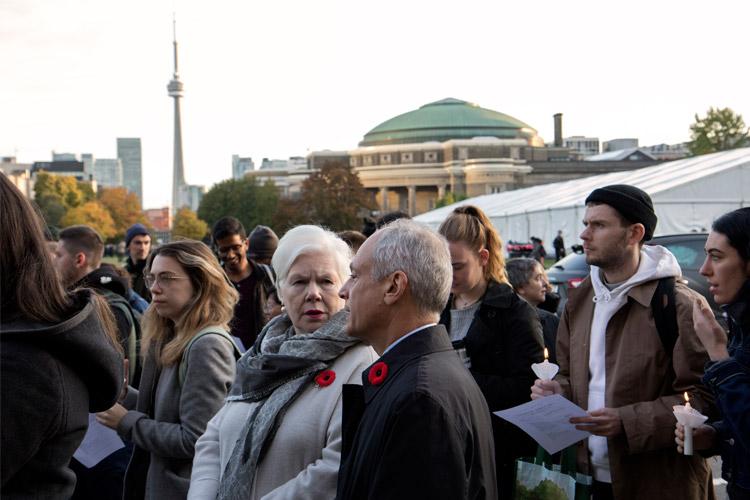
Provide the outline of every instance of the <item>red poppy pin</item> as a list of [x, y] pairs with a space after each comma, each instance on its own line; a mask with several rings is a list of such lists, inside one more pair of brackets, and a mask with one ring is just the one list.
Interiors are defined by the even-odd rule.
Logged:
[[368, 380], [370, 384], [375, 385], [379, 385], [386, 379], [388, 372], [388, 365], [382, 361], [374, 364], [369, 371], [368, 376]]
[[322, 388], [330, 385], [335, 381], [336, 375], [333, 370], [328, 369], [322, 371], [317, 374], [314, 380], [317, 385]]

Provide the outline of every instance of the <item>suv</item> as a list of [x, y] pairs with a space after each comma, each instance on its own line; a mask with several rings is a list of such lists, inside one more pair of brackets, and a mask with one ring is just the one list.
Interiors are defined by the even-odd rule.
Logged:
[[[716, 314], [719, 314], [719, 309], [710, 293], [707, 281], [699, 272], [705, 256], [704, 246], [708, 235], [707, 233], [689, 233], [681, 234], [658, 236], [647, 242], [648, 245], [662, 245], [675, 255], [682, 270], [683, 278], [688, 286], [705, 297]], [[583, 253], [571, 253], [553, 265], [548, 271], [549, 280], [555, 292], [559, 294], [561, 298], [557, 311], [561, 315], [567, 300], [568, 290], [578, 287], [590, 272], [590, 266], [587, 264]]]

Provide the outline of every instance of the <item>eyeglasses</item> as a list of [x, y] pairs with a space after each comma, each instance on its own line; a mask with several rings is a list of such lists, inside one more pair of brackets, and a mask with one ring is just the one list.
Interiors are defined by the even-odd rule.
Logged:
[[190, 279], [185, 276], [179, 276], [171, 274], [162, 274], [158, 275], [150, 274], [144, 274], [144, 280], [148, 288], [152, 288], [154, 285], [158, 284], [162, 288], [167, 288], [173, 285], [177, 280]]

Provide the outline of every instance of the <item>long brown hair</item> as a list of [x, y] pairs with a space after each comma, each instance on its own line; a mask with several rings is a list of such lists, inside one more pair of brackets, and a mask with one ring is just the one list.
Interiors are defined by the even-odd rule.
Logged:
[[[0, 309], [5, 319], [21, 318], [44, 323], [55, 324], [67, 319], [76, 312], [73, 294], [65, 290], [55, 268], [44, 236], [42, 218], [31, 204], [4, 174], [0, 174], [0, 217], [2, 229], [0, 233]], [[104, 299], [92, 293], [92, 301], [95, 311], [101, 322], [107, 338], [112, 344], [119, 347], [114, 319]]]
[[233, 315], [235, 306], [239, 299], [239, 295], [210, 249], [202, 242], [191, 240], [182, 240], [162, 245], [151, 254], [144, 272], [149, 274], [155, 257], [160, 256], [174, 258], [181, 266], [190, 280], [194, 290], [194, 296], [184, 309], [184, 314], [176, 321], [160, 316], [152, 305], [143, 316], [143, 331], [142, 354], [145, 358], [151, 349], [154, 349], [158, 363], [163, 366], [173, 365], [180, 361], [187, 345], [195, 334], [207, 326], [220, 326], [226, 329]]
[[443, 222], [440, 226], [438, 232], [450, 242], [464, 242], [473, 250], [478, 252], [484, 248], [488, 250], [489, 256], [487, 264], [484, 268], [484, 277], [488, 280], [508, 284], [508, 279], [505, 267], [505, 258], [503, 252], [501, 237], [483, 211], [474, 205], [465, 205], [457, 208]]

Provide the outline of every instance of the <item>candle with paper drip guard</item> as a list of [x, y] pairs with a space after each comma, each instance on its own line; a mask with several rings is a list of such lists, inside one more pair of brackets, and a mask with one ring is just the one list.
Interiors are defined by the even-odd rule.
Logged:
[[544, 381], [552, 380], [559, 370], [559, 366], [554, 363], [550, 363], [548, 359], [549, 355], [548, 350], [545, 346], [544, 351], [544, 361], [541, 363], [536, 363], [532, 364], [532, 369], [538, 378]]
[[673, 412], [678, 422], [684, 426], [684, 434], [683, 455], [693, 455], [693, 429], [704, 423], [708, 417], [703, 415], [698, 411], [691, 407], [688, 394], [687, 392], [684, 393], [685, 405], [677, 405], [673, 406]]

